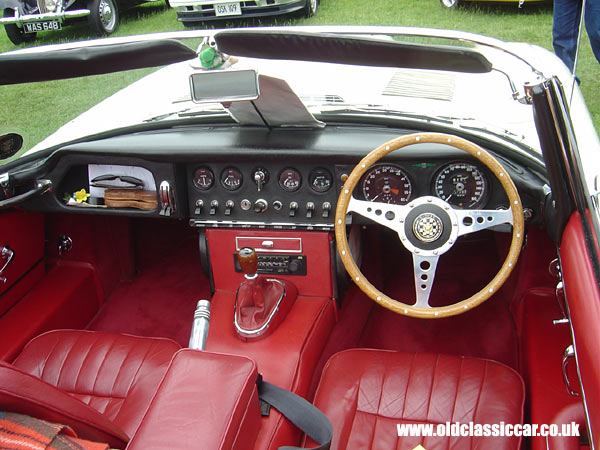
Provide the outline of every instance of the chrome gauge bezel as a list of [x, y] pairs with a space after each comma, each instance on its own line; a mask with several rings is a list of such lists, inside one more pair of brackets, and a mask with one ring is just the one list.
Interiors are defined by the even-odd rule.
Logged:
[[[446, 163], [435, 173], [432, 184], [431, 189], [434, 195], [452, 205], [452, 207], [460, 209], [483, 209], [487, 204], [490, 197], [490, 182], [485, 170], [480, 166], [470, 161], [458, 160]], [[467, 205], [461, 204], [453, 199], [444, 197], [444, 193], [439, 191], [439, 187], [441, 182], [440, 178], [458, 166], [464, 166], [473, 169], [477, 172], [482, 182], [482, 190], [480, 194], [478, 194], [476, 200], [472, 199]], [[476, 183], [478, 178], [473, 178]], [[472, 169], [470, 177], [472, 177], [473, 170]]]
[[[243, 182], [243, 177], [242, 173], [237, 167], [229, 166], [222, 170], [220, 176], [220, 182], [222, 187], [229, 191], [236, 191], [242, 186]], [[233, 185], [228, 184], [226, 181], [230, 176], [234, 176], [235, 180], [237, 180], [237, 184]]]
[[[278, 183], [281, 188], [286, 192], [295, 192], [299, 190], [302, 184], [302, 176], [300, 172], [296, 169], [292, 167], [287, 167], [279, 172], [278, 179]], [[293, 176], [297, 182], [297, 184], [292, 186], [286, 184], [286, 180], [291, 177], [289, 176]], [[287, 176], [283, 175], [287, 173]]]
[[[215, 177], [213, 171], [209, 168], [205, 166], [200, 166], [195, 169], [193, 173], [193, 183], [196, 188], [202, 191], [206, 191], [212, 188], [215, 181]], [[200, 172], [207, 180], [203, 182], [198, 181], [201, 177]]]
[[[324, 193], [328, 191], [333, 185], [334, 181], [330, 171], [323, 167], [316, 167], [311, 170], [309, 174], [308, 181], [310, 188], [315, 192], [320, 193]], [[326, 184], [315, 184], [318, 179], [324, 180]]]
[[[384, 164], [377, 164], [372, 167], [364, 174], [360, 183], [360, 191], [364, 199], [370, 201], [403, 205], [408, 204], [414, 197], [414, 183], [406, 170], [397, 164], [392, 164], [386, 163]], [[408, 185], [408, 193], [404, 195], [399, 202], [393, 201], [395, 202], [386, 201], [384, 197], [378, 198], [380, 194], [373, 196], [367, 191], [368, 180], [375, 176], [381, 176], [386, 169], [391, 169], [395, 171], [395, 177], [400, 173]], [[378, 175], [377, 171], [381, 171]]]

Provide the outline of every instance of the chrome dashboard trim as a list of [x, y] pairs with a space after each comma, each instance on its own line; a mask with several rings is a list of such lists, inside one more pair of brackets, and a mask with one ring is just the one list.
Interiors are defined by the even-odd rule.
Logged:
[[248, 228], [271, 229], [298, 229], [315, 230], [330, 231], [334, 229], [334, 224], [322, 223], [288, 223], [270, 222], [230, 221], [208, 220], [204, 220], [190, 219], [189, 224], [193, 227], [230, 228]]
[[[263, 253], [302, 253], [302, 239], [294, 237], [295, 238], [270, 237], [258, 236], [236, 236], [235, 239], [236, 247], [236, 251], [239, 251], [241, 248], [250, 246], [241, 244], [240, 241], [251, 239], [262, 240], [264, 241], [261, 247], [253, 247], [257, 252], [259, 251]], [[271, 242], [274, 246], [274, 241], [282, 242], [283, 241], [293, 241], [298, 243], [298, 249], [275, 249], [271, 247], [266, 247], [264, 242]]]

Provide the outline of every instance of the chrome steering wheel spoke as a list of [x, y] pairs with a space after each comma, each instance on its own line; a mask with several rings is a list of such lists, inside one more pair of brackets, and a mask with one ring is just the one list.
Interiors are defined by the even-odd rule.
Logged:
[[352, 196], [350, 199], [347, 211], [356, 213], [396, 232], [403, 226], [402, 223], [408, 212], [409, 208], [402, 205], [390, 204], [370, 201], [358, 200]]
[[413, 264], [416, 298], [415, 307], [424, 308], [432, 308], [429, 304], [429, 299], [435, 276], [435, 274], [439, 256], [427, 256], [413, 253]]
[[464, 235], [496, 226], [504, 224], [508, 224], [513, 225], [513, 217], [512, 210], [510, 209], [490, 210], [465, 210], [453, 209], [458, 219], [458, 236]]

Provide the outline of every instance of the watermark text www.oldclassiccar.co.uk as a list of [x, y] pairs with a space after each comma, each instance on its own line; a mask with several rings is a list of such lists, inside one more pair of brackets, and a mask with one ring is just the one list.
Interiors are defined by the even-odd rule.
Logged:
[[470, 422], [466, 423], [456, 422], [447, 422], [444, 424], [428, 424], [424, 423], [416, 424], [412, 423], [402, 424], [397, 424], [397, 432], [399, 437], [509, 437], [513, 436], [532, 437], [544, 437], [549, 436], [553, 437], [564, 436], [580, 436], [579, 424], [572, 422], [568, 424], [509, 424], [502, 422], [494, 424], [482, 424]]

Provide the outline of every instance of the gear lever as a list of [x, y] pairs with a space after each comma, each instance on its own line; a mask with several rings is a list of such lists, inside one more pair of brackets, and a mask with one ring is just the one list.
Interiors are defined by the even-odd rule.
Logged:
[[238, 261], [246, 279], [249, 280], [254, 279], [258, 277], [258, 258], [256, 253], [254, 249], [249, 247], [241, 248], [238, 254]]
[[238, 261], [246, 279], [239, 287], [236, 296], [234, 316], [234, 326], [239, 337], [243, 339], [253, 339], [265, 337], [276, 329], [286, 316], [296, 299], [297, 295], [297, 289], [291, 282], [272, 278], [268, 278], [258, 275], [258, 256], [253, 248], [246, 247], [239, 250]]

